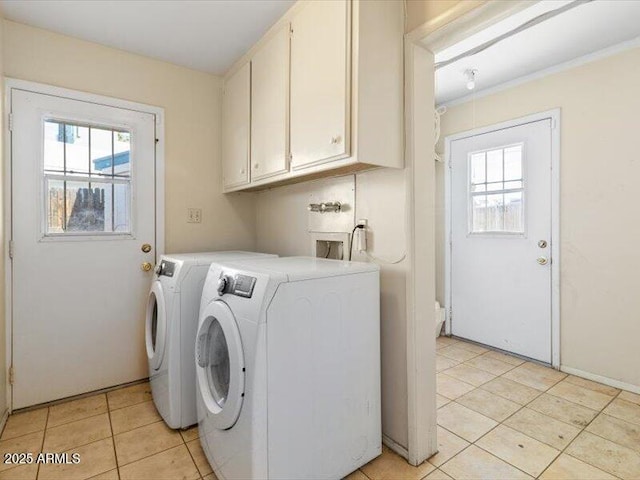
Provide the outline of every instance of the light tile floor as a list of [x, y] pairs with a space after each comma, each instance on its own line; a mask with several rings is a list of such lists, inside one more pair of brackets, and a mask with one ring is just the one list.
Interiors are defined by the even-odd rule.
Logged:
[[[441, 337], [437, 341], [437, 391], [439, 452], [419, 467], [413, 467], [385, 447], [382, 455], [349, 476], [347, 480], [522, 479], [539, 478], [545, 480], [563, 479], [586, 480], [615, 479], [640, 480], [640, 396], [566, 374], [455, 339]], [[0, 452], [78, 452], [82, 460], [79, 465], [35, 465], [15, 466], [0, 464], [0, 479], [103, 479], [142, 480], [215, 479], [200, 446], [196, 427], [179, 433], [166, 427], [153, 406], [148, 382], [118, 390], [11, 416], [0, 438]]]
[[81, 454], [81, 462], [76, 465], [53, 465], [49, 464], [13, 466], [0, 463], [0, 479], [22, 480], [49, 479], [71, 480], [75, 479], [126, 480], [196, 480], [200, 479], [211, 480], [215, 478], [200, 446], [197, 428], [181, 431], [174, 431], [165, 426], [154, 406], [148, 382], [117, 390], [10, 416], [0, 438], [0, 453], [6, 453], [29, 452], [36, 454], [40, 452], [73, 452]]
[[596, 480], [613, 479], [640, 480], [640, 396], [570, 375], [456, 339], [442, 337], [437, 340], [437, 392], [439, 452], [418, 468], [410, 466], [385, 447], [382, 455], [350, 476], [348, 480], [379, 480], [490, 479]]

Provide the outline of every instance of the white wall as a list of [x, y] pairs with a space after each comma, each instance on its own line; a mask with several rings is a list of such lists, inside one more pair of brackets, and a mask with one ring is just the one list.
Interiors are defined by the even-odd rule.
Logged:
[[[383, 433], [402, 446], [407, 447], [407, 414], [406, 329], [406, 284], [410, 264], [405, 260], [396, 265], [382, 265], [381, 280], [382, 401]], [[329, 190], [338, 182], [342, 182], [345, 177], [338, 179], [326, 179], [277, 188], [257, 194], [256, 221], [257, 223], [257, 250], [282, 255], [311, 255], [311, 237], [308, 231], [308, 216], [307, 207], [311, 196], [322, 198], [327, 202], [335, 200]], [[406, 170], [380, 169], [347, 177], [353, 182], [356, 194], [354, 219], [367, 218], [369, 227], [368, 246], [372, 254], [388, 261], [399, 260], [406, 252]], [[357, 254], [354, 246], [353, 260], [367, 261], [364, 257]]]
[[[222, 249], [228, 248], [251, 249], [255, 246], [255, 214], [253, 197], [249, 194], [223, 195], [221, 191], [220, 150], [220, 123], [221, 79], [215, 76], [32, 27], [5, 20], [3, 37], [4, 73], [7, 77], [22, 79], [164, 107], [165, 111], [166, 201], [166, 251], [171, 252]], [[189, 207], [202, 208], [203, 220], [201, 224], [186, 223], [187, 211]]]
[[[442, 138], [448, 135], [559, 107], [561, 111], [561, 191], [560, 200], [561, 232], [561, 366], [605, 377], [640, 388], [640, 294], [640, 203], [638, 199], [640, 174], [638, 113], [640, 109], [640, 47], [524, 84], [449, 109], [442, 119]], [[442, 301], [443, 286], [442, 265], [444, 243], [443, 224], [440, 220], [437, 238], [439, 263], [438, 296]], [[439, 192], [442, 197], [442, 166], [438, 165]]]

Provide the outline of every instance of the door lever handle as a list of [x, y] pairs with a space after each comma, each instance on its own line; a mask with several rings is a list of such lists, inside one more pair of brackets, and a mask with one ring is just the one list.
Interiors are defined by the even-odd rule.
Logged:
[[545, 265], [550, 262], [549, 261], [547, 257], [538, 257], [537, 259], [537, 263], [540, 265]]

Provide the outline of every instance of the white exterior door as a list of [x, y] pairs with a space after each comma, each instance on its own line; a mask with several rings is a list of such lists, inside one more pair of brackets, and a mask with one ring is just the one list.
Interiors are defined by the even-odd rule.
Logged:
[[454, 335], [548, 363], [552, 362], [551, 312], [551, 119], [546, 119], [452, 141], [450, 149], [451, 185], [450, 211], [451, 215], [451, 328]]
[[16, 409], [136, 380], [148, 376], [144, 344], [144, 319], [151, 274], [141, 268], [146, 261], [152, 265], [155, 260], [155, 115], [13, 88], [11, 92], [12, 129], [11, 134], [11, 202], [13, 254], [12, 273], [12, 348], [14, 375], [11, 406]]

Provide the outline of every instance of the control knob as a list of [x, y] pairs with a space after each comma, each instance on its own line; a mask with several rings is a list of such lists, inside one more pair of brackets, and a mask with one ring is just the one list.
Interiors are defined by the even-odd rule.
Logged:
[[230, 279], [226, 276], [221, 276], [218, 282], [218, 286], [217, 290], [219, 295], [223, 295], [229, 286], [230, 284]]

